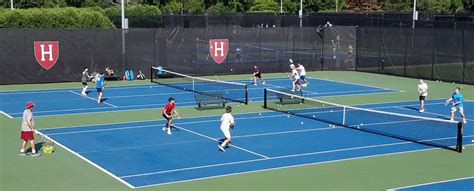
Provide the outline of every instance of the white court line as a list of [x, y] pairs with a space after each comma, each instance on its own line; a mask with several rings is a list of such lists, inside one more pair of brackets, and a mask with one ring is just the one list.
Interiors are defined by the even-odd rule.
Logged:
[[[69, 91], [69, 92], [80, 96], [88, 99], [93, 100], [97, 102], [99, 100], [90, 97], [86, 95], [87, 96], [85, 96], [73, 91]], [[118, 107], [114, 105], [106, 102], [105, 101], [101, 102], [103, 103], [110, 106], [114, 107]]]
[[[95, 124], [87, 125], [75, 126], [71, 126], [55, 127], [43, 129], [43, 130], [62, 129], [76, 128], [85, 127], [97, 126], [108, 125], [127, 124], [128, 123], [132, 125], [135, 123], [154, 122], [152, 121], [161, 122], [165, 120], [163, 119], [153, 119], [149, 120], [143, 120], [137, 121], [123, 122], [109, 123]], [[274, 114], [276, 115], [267, 116], [249, 117], [235, 118], [238, 119], [252, 119], [259, 118], [272, 117], [276, 117], [287, 116], [287, 114], [284, 115], [280, 114]], [[265, 111], [258, 112], [242, 113], [236, 115], [247, 115], [265, 113], [280, 113], [271, 110], [267, 110]], [[215, 120], [210, 120], [194, 121], [190, 122], [174, 123], [177, 124], [186, 124], [201, 123], [217, 121], [221, 121], [217, 119]], [[220, 115], [214, 115], [210, 116], [203, 116], [189, 117], [185, 119], [205, 118], [220, 117]], [[397, 106], [384, 106], [380, 107], [371, 107], [370, 109], [394, 108]], [[444, 104], [444, 102], [439, 102], [441, 103], [437, 103], [425, 104], [426, 105], [433, 105]], [[401, 105], [404, 106], [411, 106], [416, 104], [412, 104], [410, 105]], [[401, 103], [399, 102], [388, 102], [391, 103]], [[405, 102], [407, 101], [403, 101], [401, 102]], [[373, 104], [377, 104], [379, 103], [375, 103]], [[317, 113], [319, 112], [315, 112], [313, 113]]]
[[[213, 140], [217, 142], [219, 142], [219, 140], [205, 135], [182, 127], [174, 125], [174, 127], [191, 133], [208, 139]], [[230, 147], [234, 147], [240, 150], [256, 155], [265, 159], [270, 157], [268, 157], [266, 156], [244, 148], [237, 146], [234, 144], [229, 144]]]
[[[429, 114], [435, 116], [439, 116], [443, 117], [450, 118], [450, 115], [443, 114], [439, 113], [430, 112], [426, 111], [426, 108], [425, 111], [423, 113]], [[405, 110], [414, 111], [410, 109], [397, 106], [393, 107], [396, 108]], [[467, 121], [474, 121], [474, 120], [470, 119], [468, 119], [466, 118]], [[453, 117], [456, 119], [461, 119], [463, 118], [457, 117]]]
[[[300, 154], [286, 155], [267, 158], [256, 159], [225, 163], [198, 166], [185, 168], [145, 173], [128, 175], [119, 177], [124, 179], [133, 177], [146, 176], [157, 174], [162, 174], [166, 173], [184, 171], [196, 169], [212, 168], [213, 167], [224, 166], [254, 162], [270, 160], [292, 158], [304, 156], [314, 155], [347, 151], [364, 149], [371, 148], [384, 147], [397, 145], [410, 144], [416, 144], [412, 142], [399, 142], [397, 143], [392, 143], [372, 145], [356, 147], [351, 147], [342, 149], [338, 149], [322, 151], [305, 153]], [[350, 160], [390, 155], [405, 153], [416, 152], [427, 150], [441, 149], [439, 148], [431, 148], [429, 149], [425, 149], [408, 151], [391, 153], [376, 155], [372, 155], [368, 156], [343, 159], [312, 163], [308, 163], [297, 165], [292, 165], [281, 167], [264, 169], [252, 171], [248, 171], [239, 173], [233, 173], [224, 175], [216, 176], [212, 176], [204, 178], [198, 178], [203, 179], [240, 174], [245, 174], [255, 172], [267, 171], [272, 170], [288, 168], [293, 167], [310, 165], [328, 163]], [[175, 183], [181, 182], [183, 181], [172, 182], [159, 184], [155, 184], [143, 186], [138, 186], [137, 188], [147, 187], [152, 186]], [[197, 180], [197, 179], [186, 180], [186, 181]]]
[[36, 132], [42, 136], [53, 142], [54, 144], [58, 145], [72, 154], [76, 156], [90, 164], [108, 175], [115, 179], [124, 184], [130, 188], [136, 188], [127, 182], [121, 179], [112, 173], [105, 169], [99, 165], [98, 165], [86, 158], [69, 148], [58, 142], [48, 136], [37, 130]]
[[156, 186], [173, 184], [187, 182], [202, 180], [210, 179], [212, 178], [225, 177], [229, 176], [246, 174], [259, 172], [263, 172], [273, 170], [285, 169], [289, 168], [307, 166], [312, 165], [316, 165], [330, 163], [347, 161], [352, 160], [371, 158], [401, 154], [419, 152], [423, 152], [425, 151], [436, 150], [440, 148], [430, 148], [428, 149], [423, 149], [397, 152], [384, 154], [374, 155], [360, 157], [356, 157], [344, 159], [320, 162], [308, 163], [296, 165], [292, 165], [280, 167], [265, 169], [250, 171], [236, 173], [232, 173], [221, 175], [210, 176], [201, 178], [197, 178], [185, 180], [171, 182], [163, 183], [153, 184], [142, 186], [138, 186], [135, 188], [142, 188]]
[[361, 86], [375, 88], [388, 90], [404, 92], [403, 90], [398, 90], [387, 88], [380, 87], [368, 85], [355, 83], [349, 82], [341, 81], [326, 79], [315, 77], [308, 77], [306, 78], [321, 80], [335, 82], [340, 83], [344, 83], [348, 84]]
[[413, 185], [402, 187], [387, 189], [387, 191], [396, 191], [396, 190], [409, 188], [422, 186], [436, 184], [449, 182], [468, 179], [473, 179], [474, 177], [474, 176], [470, 177], [467, 177], [454, 179], [439, 181], [425, 183]]
[[0, 113], [6, 116], [11, 119], [12, 119], [14, 118], [5, 112], [4, 111], [0, 111]]

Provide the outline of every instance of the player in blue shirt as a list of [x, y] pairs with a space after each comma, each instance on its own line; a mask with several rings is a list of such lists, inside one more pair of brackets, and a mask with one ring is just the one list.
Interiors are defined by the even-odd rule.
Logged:
[[103, 94], [102, 92], [104, 85], [104, 80], [105, 82], [104, 75], [104, 71], [100, 71], [99, 77], [96, 83], [96, 87], [98, 94], [98, 96], [97, 103], [100, 104], [102, 99]]
[[463, 121], [463, 123], [467, 123], [463, 110], [463, 95], [464, 94], [460, 93], [460, 89], [461, 88], [457, 87], [455, 88], [455, 92], [453, 93], [451, 98], [446, 101], [446, 105], [450, 103], [452, 104], [450, 119], [452, 121], [454, 121], [454, 115], [457, 110], [459, 110], [460, 115]]

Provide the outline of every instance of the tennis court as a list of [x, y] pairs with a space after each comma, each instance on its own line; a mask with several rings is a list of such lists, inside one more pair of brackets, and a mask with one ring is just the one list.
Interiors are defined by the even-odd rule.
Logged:
[[[191, 106], [195, 105], [194, 92], [187, 92], [171, 87], [153, 84], [141, 85], [109, 87], [104, 90], [103, 104], [97, 104], [97, 93], [92, 83], [87, 96], [81, 96], [81, 88], [76, 88], [45, 90], [11, 91], [0, 92], [0, 109], [4, 114], [14, 118], [21, 117], [23, 110], [23, 106], [26, 101], [33, 101], [39, 104], [35, 111], [36, 116], [75, 114], [98, 112], [142, 109], [161, 108], [166, 104], [166, 100], [171, 96], [177, 100], [179, 106]], [[311, 85], [303, 91], [304, 95], [310, 97], [338, 96], [395, 92], [399, 91], [386, 88], [340, 82], [336, 81], [314, 78], [310, 78], [309, 81]], [[266, 80], [266, 84], [261, 84], [254, 86], [250, 80], [241, 80], [233, 81], [248, 85], [248, 98], [249, 102], [255, 102], [264, 100], [262, 94], [264, 88], [291, 88], [291, 82], [286, 78], [270, 78]], [[221, 84], [217, 84], [217, 88], [225, 88], [228, 94], [240, 93], [240, 99], [244, 99], [244, 94], [246, 90], [242, 87], [230, 89]], [[185, 86], [192, 86], [192, 82], [175, 82], [174, 85]], [[207, 87], [209, 84], [201, 84], [197, 83], [197, 86]]]
[[[72, 153], [80, 157], [130, 187], [135, 188], [222, 176], [295, 166], [333, 162], [433, 149], [433, 147], [399, 139], [337, 126], [304, 117], [277, 112], [269, 111], [235, 115], [237, 126], [233, 133], [233, 140], [230, 148], [224, 153], [218, 151], [217, 143], [222, 136], [219, 127], [219, 116], [212, 116], [180, 119], [174, 122], [175, 128], [171, 136], [161, 132], [164, 120], [156, 120], [44, 129], [41, 132]], [[361, 105], [357, 107], [374, 109], [389, 112], [443, 119], [447, 118], [444, 100], [429, 100], [426, 108], [430, 111], [420, 114], [414, 108], [419, 104], [413, 101], [379, 104]], [[403, 128], [398, 124], [406, 124], [405, 130], [413, 131], [408, 127], [411, 122], [405, 119], [381, 119], [376, 122], [368, 115], [355, 116], [366, 122], [365, 126], [375, 126], [379, 128]], [[426, 129], [424, 141], [443, 140], [445, 144], [451, 144], [457, 137], [451, 137], [448, 133], [433, 135]], [[464, 145], [470, 145], [474, 139], [473, 120], [464, 126]], [[474, 107], [474, 102], [465, 102], [465, 107]], [[471, 112], [466, 118], [471, 119], [474, 117]], [[456, 128], [448, 129], [456, 135]]]

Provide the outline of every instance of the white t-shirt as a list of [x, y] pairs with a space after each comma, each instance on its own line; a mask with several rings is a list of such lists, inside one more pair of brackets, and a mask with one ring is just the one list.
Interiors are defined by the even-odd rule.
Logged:
[[234, 123], [234, 119], [232, 115], [230, 114], [232, 113], [226, 113], [222, 115], [221, 120], [221, 124], [220, 128], [224, 130], [226, 130], [230, 129], [230, 124], [233, 124]]
[[297, 67], [297, 69], [299, 73], [300, 76], [305, 76], [306, 74], [306, 73], [305, 69], [303, 65], [299, 65], [301, 66]]
[[28, 126], [27, 122], [31, 121], [32, 125], [33, 123], [33, 128], [35, 124], [34, 122], [34, 118], [32, 113], [30, 109], [25, 109], [23, 113], [22, 125], [21, 126], [21, 131], [32, 131], [30, 127]]
[[429, 86], [425, 83], [421, 83], [423, 84], [419, 84], [418, 87], [418, 91], [420, 95], [421, 96], [425, 96], [426, 98], [428, 91], [427, 93], [428, 87]]
[[301, 78], [300, 77], [300, 76], [297, 70], [295, 69], [293, 69], [292, 72], [291, 78], [293, 81]]

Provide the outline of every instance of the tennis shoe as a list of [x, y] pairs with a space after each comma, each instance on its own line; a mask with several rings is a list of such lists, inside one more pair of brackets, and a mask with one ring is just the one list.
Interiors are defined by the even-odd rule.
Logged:
[[426, 110], [423, 109], [420, 109], [419, 112], [422, 113]]
[[265, 84], [265, 80], [264, 82], [261, 83], [264, 84]]
[[41, 156], [41, 154], [37, 152], [35, 153], [31, 153], [31, 155], [29, 156], [36, 157]]
[[465, 119], [463, 119], [463, 123], [466, 124], [467, 124], [467, 120]]
[[453, 122], [454, 122], [454, 119], [452, 118], [448, 121]]
[[162, 130], [165, 131], [168, 129], [165, 127], [163, 127]]
[[220, 145], [218, 145], [219, 150], [222, 150], [220, 151], [225, 152], [225, 148], [224, 148]]
[[26, 152], [20, 152], [19, 155], [22, 156], [26, 156]]
[[254, 83], [254, 86], [257, 86], [257, 83]]
[[82, 92], [81, 95], [85, 96], [88, 95], [84, 92]]
[[167, 133], [169, 135], [173, 134], [171, 132], [171, 128], [168, 128]]

